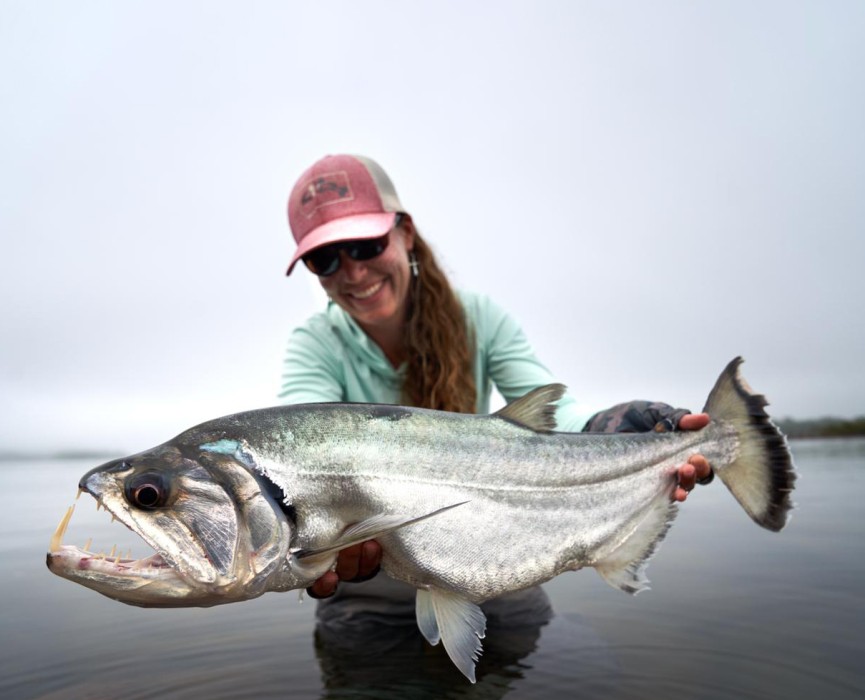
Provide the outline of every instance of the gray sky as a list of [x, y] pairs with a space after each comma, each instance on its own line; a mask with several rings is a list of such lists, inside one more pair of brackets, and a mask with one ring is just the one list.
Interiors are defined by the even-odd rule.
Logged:
[[597, 409], [631, 398], [652, 398], [699, 410], [717, 374], [734, 355], [742, 354], [749, 383], [770, 398], [774, 415], [800, 417], [865, 414], [865, 326], [862, 309], [865, 250], [865, 2], [804, 2], [449, 2], [53, 2], [5, 0], [0, 10], [0, 127], [0, 233], [6, 266], [0, 278], [0, 449], [115, 448], [133, 451], [149, 447], [204, 419], [276, 403], [284, 346], [290, 330], [324, 304], [316, 283], [306, 271], [283, 277], [292, 247], [284, 205], [294, 179], [325, 153], [357, 152], [377, 159], [391, 175], [403, 201], [459, 286], [490, 294], [522, 323], [539, 355], [582, 402]]

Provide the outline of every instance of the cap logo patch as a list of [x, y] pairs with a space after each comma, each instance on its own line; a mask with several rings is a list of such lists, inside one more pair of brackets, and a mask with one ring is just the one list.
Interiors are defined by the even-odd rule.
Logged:
[[341, 202], [354, 200], [347, 173], [343, 171], [318, 176], [308, 184], [301, 195], [301, 211], [305, 216], [310, 217], [320, 208]]

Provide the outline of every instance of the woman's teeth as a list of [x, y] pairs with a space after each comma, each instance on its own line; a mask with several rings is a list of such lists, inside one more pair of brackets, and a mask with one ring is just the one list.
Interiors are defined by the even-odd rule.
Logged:
[[370, 297], [376, 293], [384, 284], [383, 280], [376, 283], [365, 288], [351, 293], [351, 296], [357, 299], [365, 299]]

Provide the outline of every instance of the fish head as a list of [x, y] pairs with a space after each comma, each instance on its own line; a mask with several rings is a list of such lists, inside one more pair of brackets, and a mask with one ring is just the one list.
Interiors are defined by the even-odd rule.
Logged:
[[87, 493], [156, 551], [153, 556], [137, 560], [95, 556], [92, 552], [62, 544], [62, 536], [71, 515], [71, 509], [52, 540], [47, 566], [55, 573], [125, 603], [149, 607], [209, 606], [257, 597], [271, 588], [286, 560], [293, 527], [267, 480], [248, 467], [249, 455], [238, 442], [221, 440], [192, 447], [169, 443], [124, 459], [108, 462], [88, 472], [79, 482], [79, 490]]

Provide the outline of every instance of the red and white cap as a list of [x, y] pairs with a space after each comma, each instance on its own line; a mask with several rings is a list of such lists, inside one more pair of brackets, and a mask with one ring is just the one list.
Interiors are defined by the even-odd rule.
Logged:
[[392, 182], [382, 168], [370, 158], [353, 155], [332, 155], [320, 159], [301, 175], [291, 192], [288, 202], [289, 223], [297, 248], [287, 270], [287, 276], [300, 258], [316, 248], [343, 241], [376, 238], [384, 235], [393, 227], [397, 213], [404, 212]]

